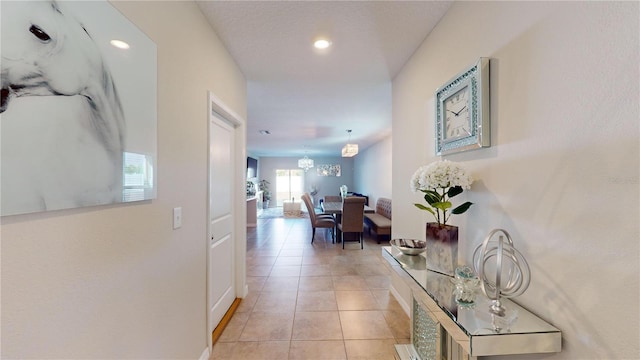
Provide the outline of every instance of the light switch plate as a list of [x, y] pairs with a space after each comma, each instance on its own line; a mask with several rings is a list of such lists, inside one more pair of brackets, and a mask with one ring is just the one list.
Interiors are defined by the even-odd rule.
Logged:
[[177, 229], [181, 228], [182, 224], [182, 209], [181, 207], [177, 207], [173, 209], [173, 229]]

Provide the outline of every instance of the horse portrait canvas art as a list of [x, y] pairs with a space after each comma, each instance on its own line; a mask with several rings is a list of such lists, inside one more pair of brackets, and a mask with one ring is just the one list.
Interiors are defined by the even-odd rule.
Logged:
[[[0, 196], [2, 216], [156, 198], [154, 180], [156, 149], [156, 87], [157, 51], [154, 43], [107, 2], [5, 1], [0, 3], [1, 29], [0, 52]], [[130, 44], [126, 50], [109, 45], [113, 38]]]

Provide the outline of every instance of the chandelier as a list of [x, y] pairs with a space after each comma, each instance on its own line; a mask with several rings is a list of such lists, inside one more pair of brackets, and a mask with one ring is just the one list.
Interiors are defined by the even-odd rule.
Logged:
[[346, 130], [349, 134], [349, 141], [342, 149], [342, 157], [352, 157], [358, 154], [358, 144], [353, 144], [349, 143], [350, 141], [351, 131], [353, 130]]
[[314, 160], [309, 158], [305, 155], [304, 157], [298, 160], [298, 167], [304, 169], [304, 170], [306, 173], [309, 169], [314, 167]]

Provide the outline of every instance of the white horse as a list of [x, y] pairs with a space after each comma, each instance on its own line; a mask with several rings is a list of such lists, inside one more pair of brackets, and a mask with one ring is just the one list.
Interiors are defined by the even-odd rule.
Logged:
[[[41, 203], [41, 211], [51, 207], [59, 208], [108, 203], [122, 201], [122, 164], [125, 130], [123, 111], [112, 77], [97, 46], [82, 24], [73, 17], [70, 12], [54, 1], [2, 2], [2, 27], [0, 89], [0, 113], [9, 114], [17, 98], [24, 97], [44, 96], [58, 98], [61, 105], [56, 105], [48, 110], [52, 118], [65, 112], [64, 106], [70, 106], [62, 97], [75, 97], [83, 100], [76, 107], [77, 119], [69, 119], [66, 124], [59, 123], [54, 130], [67, 129], [67, 138], [60, 137], [57, 145], [53, 142], [49, 151], [55, 154], [58, 146], [68, 151], [60, 154], [67, 163], [74, 152], [82, 152], [78, 166], [84, 166], [93, 160], [108, 159], [108, 164], [102, 161], [102, 166], [110, 166], [109, 170], [97, 170], [101, 177], [108, 176], [108, 181], [97, 179], [103, 189], [91, 184], [92, 180], [89, 174], [61, 194], [45, 179], [34, 185], [33, 191], [41, 198], [33, 201]], [[42, 125], [41, 115], [28, 114], [23, 106], [20, 115], [13, 115], [11, 120], [17, 122], [30, 122], [33, 136], [51, 124]], [[30, 174], [8, 174], [3, 168], [3, 182], [8, 179], [9, 184], [17, 185], [16, 177], [34, 175]], [[48, 203], [65, 196], [71, 197], [62, 206]], [[11, 136], [6, 131], [11, 128], [6, 121], [8, 116], [3, 121], [3, 138]], [[24, 154], [3, 154], [3, 163], [8, 156], [19, 157]], [[78, 140], [77, 144], [68, 145], [61, 142]], [[82, 172], [67, 166], [67, 170], [77, 174]], [[4, 186], [4, 197], [13, 190]], [[17, 171], [25, 170], [24, 165], [17, 168]], [[43, 154], [38, 162], [45, 162]], [[47, 173], [42, 171], [41, 176], [48, 177]], [[67, 183], [75, 180], [66, 178]], [[30, 149], [22, 148], [26, 153]], [[62, 184], [66, 179], [59, 179]]]

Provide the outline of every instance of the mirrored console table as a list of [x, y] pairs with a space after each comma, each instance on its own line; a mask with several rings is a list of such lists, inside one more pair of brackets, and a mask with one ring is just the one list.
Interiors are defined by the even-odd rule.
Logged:
[[489, 300], [479, 291], [475, 304], [471, 307], [458, 305], [455, 299], [452, 277], [428, 270], [424, 254], [408, 256], [391, 247], [382, 247], [382, 254], [392, 269], [392, 286], [396, 278], [407, 287], [403, 290], [395, 290], [396, 294], [408, 293], [408, 299], [403, 299], [411, 308], [411, 344], [397, 345], [396, 350], [398, 359], [423, 360], [449, 359], [458, 360], [475, 359], [479, 356], [505, 355], [561, 352], [561, 334], [559, 330], [510, 300], [504, 299], [503, 303], [507, 309], [507, 316], [501, 318], [489, 313]]

